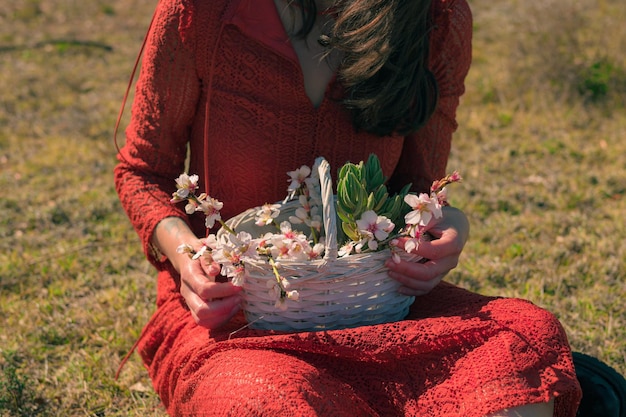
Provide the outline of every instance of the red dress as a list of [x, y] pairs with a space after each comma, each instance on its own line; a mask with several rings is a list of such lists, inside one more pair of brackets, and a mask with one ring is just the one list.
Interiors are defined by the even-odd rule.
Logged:
[[205, 233], [202, 216], [187, 217], [181, 207], [169, 203], [175, 179], [183, 170], [189, 145], [189, 172], [199, 174], [211, 195], [224, 202], [224, 219], [250, 208], [283, 199], [288, 183], [286, 173], [323, 155], [335, 169], [348, 160], [357, 162], [376, 152], [387, 176], [422, 190], [445, 173], [457, 108], [471, 60], [471, 13], [465, 0], [433, 0], [429, 66], [437, 78], [441, 97], [435, 114], [418, 133], [409, 137], [391, 136], [383, 138], [353, 130], [349, 115], [338, 101], [343, 91], [339, 81], [331, 81], [322, 104], [314, 108], [305, 92], [298, 60], [285, 32], [272, 0], [163, 0], [159, 3], [144, 55], [125, 147], [121, 150], [114, 176], [120, 199], [142, 241], [146, 254], [158, 271], [157, 311], [145, 328], [138, 348], [159, 395], [171, 415], [234, 416], [479, 416], [508, 407], [556, 398], [556, 416], [574, 416], [580, 396], [566, 334], [554, 316], [526, 301], [480, 296], [443, 282], [429, 295], [417, 297], [408, 318], [400, 322], [352, 329], [291, 334], [245, 329], [228, 336], [246, 323], [240, 314], [224, 328], [209, 331], [195, 325], [179, 292], [180, 278], [169, 262], [151, 247], [150, 240], [157, 223], [168, 215], [186, 219], [199, 236]]

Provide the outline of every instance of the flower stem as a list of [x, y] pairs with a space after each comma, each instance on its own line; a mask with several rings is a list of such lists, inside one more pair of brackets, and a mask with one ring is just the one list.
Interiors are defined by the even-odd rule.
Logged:
[[231, 234], [236, 235], [236, 232], [231, 228], [221, 219], [219, 219], [219, 221], [221, 225], [227, 232]]
[[280, 298], [283, 299], [287, 296], [286, 288], [284, 286], [282, 282], [282, 278], [279, 272], [278, 273], [278, 268], [273, 258], [269, 257], [269, 262], [272, 268], [275, 278], [280, 289]]

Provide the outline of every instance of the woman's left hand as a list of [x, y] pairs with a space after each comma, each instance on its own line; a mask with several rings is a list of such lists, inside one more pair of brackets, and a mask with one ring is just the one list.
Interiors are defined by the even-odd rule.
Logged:
[[[448, 272], [457, 266], [460, 255], [469, 236], [469, 223], [467, 218], [461, 210], [451, 207], [444, 207], [442, 217], [431, 227], [426, 231], [434, 237], [432, 241], [421, 241], [414, 253], [425, 259], [419, 262], [411, 262], [403, 260], [397, 263], [391, 258], [386, 261], [389, 276], [402, 284], [398, 291], [406, 295], [417, 296], [429, 293], [444, 277]], [[399, 244], [400, 248], [404, 248], [405, 238], [401, 238]]]

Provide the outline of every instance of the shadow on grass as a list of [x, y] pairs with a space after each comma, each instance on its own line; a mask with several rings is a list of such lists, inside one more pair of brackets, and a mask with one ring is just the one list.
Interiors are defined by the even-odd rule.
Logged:
[[47, 46], [52, 46], [60, 50], [65, 50], [71, 48], [93, 48], [103, 50], [109, 52], [113, 51], [113, 47], [107, 44], [99, 42], [68, 39], [51, 39], [49, 40], [41, 41], [31, 45], [10, 45], [0, 46], [0, 53], [5, 52], [9, 52], [20, 51], [43, 48]]

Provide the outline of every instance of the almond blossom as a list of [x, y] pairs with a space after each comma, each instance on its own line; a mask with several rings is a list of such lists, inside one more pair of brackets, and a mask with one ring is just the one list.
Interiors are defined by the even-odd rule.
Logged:
[[275, 234], [270, 238], [271, 244], [270, 251], [273, 259], [291, 259], [301, 261], [309, 260], [309, 254], [312, 250], [309, 242], [305, 235], [298, 231], [292, 230], [290, 223], [285, 221], [280, 226], [281, 234]]
[[175, 181], [177, 186], [177, 191], [173, 195], [171, 201], [175, 202], [186, 199], [191, 194], [193, 194], [198, 187], [198, 182], [199, 178], [196, 174], [190, 176], [186, 173], [182, 173]]
[[213, 228], [215, 222], [221, 220], [221, 216], [220, 211], [223, 207], [223, 203], [203, 193], [198, 199], [201, 201], [196, 211], [202, 211], [205, 215], [205, 225], [207, 229]]
[[255, 219], [255, 224], [258, 226], [265, 226], [270, 224], [277, 218], [280, 213], [280, 204], [270, 204], [265, 204], [257, 211]]
[[278, 272], [278, 265], [271, 262], [276, 280], [268, 280], [265, 285], [268, 289], [268, 293], [271, 299], [275, 300], [275, 308], [283, 311], [287, 309], [286, 299], [291, 299], [295, 301], [299, 300], [299, 292], [296, 290], [289, 290], [291, 285], [289, 281], [283, 277]]
[[417, 250], [417, 249], [419, 245], [419, 235], [418, 237], [414, 237], [406, 240], [404, 244], [404, 249], [407, 253], [411, 253]]
[[449, 184], [462, 181], [462, 178], [458, 171], [454, 171], [442, 179], [436, 180], [432, 183], [430, 191], [433, 192], [437, 192], [440, 190], [442, 190]]
[[311, 174], [311, 168], [303, 164], [301, 167], [293, 171], [290, 171], [286, 174], [290, 177], [291, 181], [287, 189], [288, 193], [288, 199], [293, 198], [296, 194], [296, 193], [302, 186], [305, 182], [306, 178]]
[[356, 245], [356, 242], [352, 241], [347, 241], [338, 251], [338, 256], [340, 257], [344, 257], [350, 255], [353, 251]]
[[322, 218], [319, 212], [319, 206], [312, 205], [306, 195], [301, 195], [299, 198], [300, 207], [295, 210], [294, 215], [289, 217], [289, 221], [293, 224], [304, 224], [318, 232], [321, 231], [322, 223]]
[[414, 210], [405, 215], [405, 223], [408, 225], [414, 225], [424, 227], [428, 225], [432, 218], [440, 218], [442, 215], [442, 207], [435, 194], [429, 196], [429, 195], [425, 193], [418, 194], [420, 195], [408, 194], [404, 197], [404, 201]]
[[378, 246], [378, 242], [385, 241], [396, 226], [387, 217], [378, 215], [372, 210], [368, 210], [363, 213], [360, 219], [356, 221], [359, 232], [367, 243], [369, 249], [373, 251], [377, 250]]
[[307, 251], [307, 255], [309, 260], [312, 260], [321, 258], [325, 250], [325, 244], [321, 242], [319, 242], [315, 244], [311, 248], [310, 246], [310, 250]]

